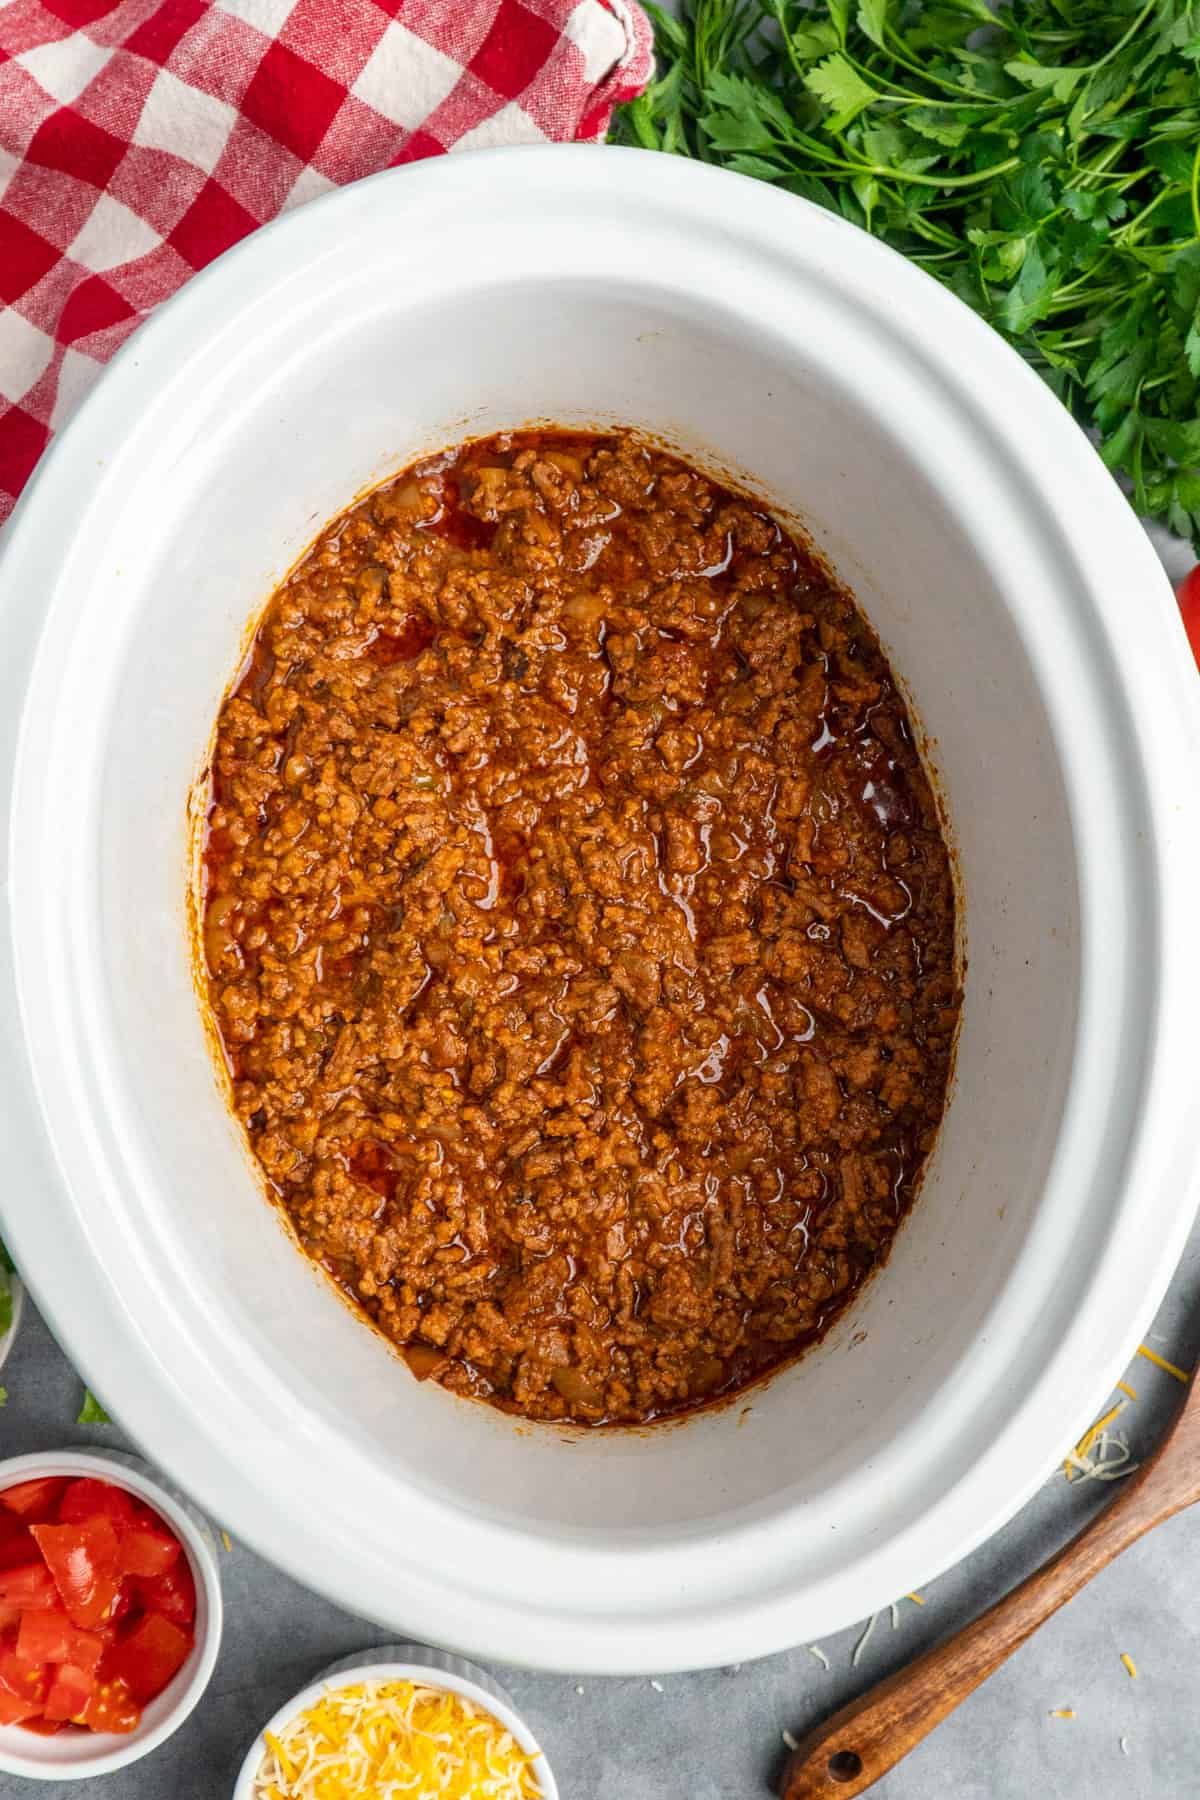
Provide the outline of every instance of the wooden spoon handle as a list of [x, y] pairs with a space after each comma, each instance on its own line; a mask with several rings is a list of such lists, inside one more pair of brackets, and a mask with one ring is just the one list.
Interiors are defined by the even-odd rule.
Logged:
[[870, 1788], [1007, 1659], [1039, 1626], [1136, 1539], [1194, 1496], [1160, 1480], [1148, 1484], [1149, 1464], [1127, 1481], [1107, 1508], [1041, 1568], [972, 1623], [836, 1713], [806, 1736], [789, 1759], [780, 1792], [783, 1800], [849, 1800]]

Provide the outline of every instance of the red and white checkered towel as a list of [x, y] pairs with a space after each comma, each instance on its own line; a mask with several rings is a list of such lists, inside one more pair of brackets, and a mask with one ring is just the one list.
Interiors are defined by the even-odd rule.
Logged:
[[613, 105], [638, 93], [652, 70], [651, 29], [630, 0], [0, 0], [0, 522], [4, 519], [47, 442], [142, 317], [221, 251], [276, 214], [357, 177], [443, 151], [522, 142], [604, 138]]

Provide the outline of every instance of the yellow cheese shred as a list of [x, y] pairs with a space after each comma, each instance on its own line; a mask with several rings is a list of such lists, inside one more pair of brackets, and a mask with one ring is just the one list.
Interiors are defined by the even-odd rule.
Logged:
[[1181, 1382], [1186, 1384], [1190, 1379], [1190, 1374], [1162, 1357], [1157, 1353], [1144, 1344], [1139, 1347], [1138, 1353], [1154, 1365], [1171, 1375]]
[[1131, 1656], [1127, 1653], [1122, 1653], [1120, 1659], [1127, 1672], [1131, 1679], [1138, 1679], [1138, 1672], [1136, 1666]]
[[1063, 1467], [1068, 1480], [1074, 1479], [1075, 1470], [1085, 1470], [1089, 1465], [1089, 1456], [1093, 1447], [1124, 1408], [1126, 1402], [1122, 1399], [1095, 1421], [1064, 1460]]
[[493, 1716], [458, 1694], [406, 1681], [369, 1681], [349, 1686], [327, 1688], [321, 1699], [290, 1722], [280, 1733], [264, 1732], [264, 1753], [256, 1779], [253, 1800], [538, 1800], [541, 1791], [533, 1771], [534, 1759]]
[[1098, 1438], [1117, 1417], [1125, 1403], [1119, 1400], [1115, 1405], [1094, 1422], [1075, 1447], [1074, 1455], [1081, 1459], [1085, 1459]]

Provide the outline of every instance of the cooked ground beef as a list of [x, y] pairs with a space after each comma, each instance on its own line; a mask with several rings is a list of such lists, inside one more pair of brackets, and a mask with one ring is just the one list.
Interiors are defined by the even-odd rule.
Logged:
[[539, 1419], [640, 1423], [729, 1393], [811, 1343], [888, 1251], [942, 1114], [957, 1016], [953, 885], [937, 810], [880, 645], [848, 594], [761, 506], [634, 437], [521, 432], [476, 442], [411, 468], [334, 521], [271, 601], [217, 726], [205, 864], [204, 957], [238, 1117], [300, 1240], [423, 1377]]

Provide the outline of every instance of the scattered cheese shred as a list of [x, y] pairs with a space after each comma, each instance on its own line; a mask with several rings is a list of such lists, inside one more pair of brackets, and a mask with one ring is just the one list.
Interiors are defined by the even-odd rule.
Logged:
[[1138, 1672], [1136, 1666], [1131, 1657], [1128, 1653], [1122, 1653], [1120, 1659], [1131, 1679], [1137, 1680], [1138, 1676]]
[[925, 1606], [925, 1600], [919, 1593], [914, 1591], [905, 1596], [911, 1602], [919, 1606]]
[[[1134, 1472], [1139, 1465], [1133, 1459], [1125, 1439], [1108, 1429], [1129, 1402], [1122, 1397], [1095, 1422], [1063, 1460], [1063, 1470], [1067, 1480], [1084, 1479], [1115, 1480]], [[1123, 1382], [1118, 1387], [1133, 1395]]]
[[781, 1738], [785, 1746], [789, 1751], [794, 1752], [799, 1748], [799, 1742], [790, 1730], [785, 1728], [781, 1730]]
[[[1128, 1382], [1123, 1380], [1116, 1383], [1116, 1391], [1123, 1397], [1093, 1424], [1063, 1461], [1063, 1471], [1068, 1481], [1083, 1478], [1113, 1480], [1132, 1473], [1139, 1465], [1132, 1461], [1128, 1445], [1120, 1436], [1109, 1432], [1108, 1428], [1129, 1401], [1137, 1401], [1137, 1390]], [[1184, 1384], [1190, 1380], [1189, 1373], [1165, 1359], [1146, 1344], [1141, 1344], [1137, 1353]], [[1099, 1450], [1098, 1456], [1092, 1456], [1093, 1449]]]
[[458, 1694], [406, 1681], [371, 1681], [349, 1686], [327, 1688], [321, 1700], [293, 1719], [280, 1734], [264, 1733], [264, 1753], [256, 1781], [253, 1800], [486, 1800], [536, 1800], [541, 1791], [533, 1771], [534, 1756], [526, 1753], [500, 1721]]
[[1051, 1711], [1049, 1716], [1056, 1719], [1071, 1720], [1075, 1719], [1075, 1713], [1073, 1708], [1059, 1708]]
[[1086, 1461], [1090, 1451], [1097, 1440], [1123, 1409], [1125, 1403], [1122, 1399], [1100, 1417], [1089, 1429], [1079, 1441], [1074, 1450], [1073, 1455], [1082, 1461]]
[[221, 1530], [221, 1538], [224, 1549], [228, 1552], [232, 1552], [233, 1544], [230, 1535], [226, 1530]]
[[873, 1633], [879, 1614], [874, 1612], [866, 1622], [865, 1628], [855, 1646], [852, 1654], [851, 1661], [852, 1666], [857, 1666]]
[[807, 1646], [809, 1652], [821, 1665], [827, 1672], [831, 1666], [830, 1661], [827, 1655], [819, 1644], [811, 1644]]
[[1187, 1383], [1190, 1379], [1190, 1375], [1178, 1366], [1168, 1361], [1146, 1345], [1142, 1343], [1139, 1347], [1138, 1353], [1156, 1366], [1174, 1377], [1182, 1383]]
[[1069, 1453], [1063, 1465], [1069, 1481], [1075, 1478], [1111, 1481], [1123, 1478], [1135, 1472], [1141, 1465], [1132, 1458], [1128, 1444], [1114, 1432], [1102, 1431], [1093, 1448], [1095, 1453], [1081, 1459], [1074, 1451]]

